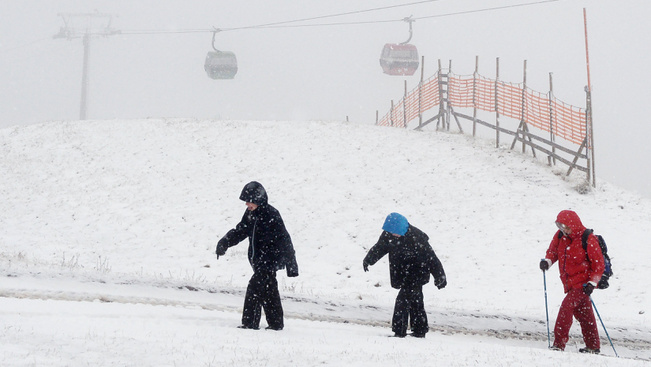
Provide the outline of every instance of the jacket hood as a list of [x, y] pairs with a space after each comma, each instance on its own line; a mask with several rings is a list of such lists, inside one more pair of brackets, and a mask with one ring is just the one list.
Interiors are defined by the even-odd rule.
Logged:
[[244, 186], [239, 198], [240, 200], [258, 205], [266, 205], [268, 200], [266, 191], [262, 185], [256, 181], [252, 181]]
[[558, 214], [557, 218], [557, 222], [565, 225], [571, 228], [572, 232], [570, 235], [571, 238], [575, 238], [577, 236], [581, 236], [586, 229], [582, 223], [579, 217], [574, 211], [568, 210], [563, 210]]

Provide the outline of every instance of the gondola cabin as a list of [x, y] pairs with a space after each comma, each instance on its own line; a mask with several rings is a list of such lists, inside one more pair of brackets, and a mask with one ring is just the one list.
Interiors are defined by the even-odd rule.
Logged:
[[392, 75], [413, 75], [419, 66], [419, 58], [416, 46], [409, 44], [391, 44], [387, 43], [383, 48], [380, 60], [380, 64], [385, 74]]
[[229, 51], [209, 51], [206, 57], [204, 68], [208, 76], [213, 79], [233, 79], [238, 70], [237, 61], [235, 54]]

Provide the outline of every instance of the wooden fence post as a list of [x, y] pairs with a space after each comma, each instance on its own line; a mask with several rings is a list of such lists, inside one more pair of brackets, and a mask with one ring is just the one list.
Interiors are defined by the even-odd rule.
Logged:
[[498, 91], [499, 81], [499, 57], [497, 57], [496, 60], [496, 68], [495, 91], [495, 102], [496, 124], [496, 148], [499, 148], [499, 143], [500, 145], [499, 138], [499, 126], [500, 128], [499, 121], [499, 95]]
[[473, 137], [477, 136], [476, 135], [476, 126], [477, 114], [476, 93], [477, 93], [476, 88], [477, 79], [478, 71], [479, 56], [477, 55], [476, 54], [476, 59], [475, 70], [473, 74]]
[[586, 133], [590, 138], [588, 146], [590, 150], [588, 156], [590, 156], [588, 164], [589, 167], [588, 172], [588, 182], [590, 182], [590, 175], [592, 175], [592, 186], [596, 187], [595, 159], [594, 150], [593, 120], [592, 116], [591, 95], [591, 87], [590, 76], [589, 59], [588, 36], [586, 8], [583, 8], [585, 38], [586, 59], [587, 79], [588, 84], [586, 90], [587, 95], [586, 100]]
[[424, 56], [422, 56], [421, 59], [421, 76], [418, 88], [419, 88], [418, 105], [418, 109], [419, 123], [418, 128], [420, 129], [422, 126], [422, 87], [424, 80]]
[[[553, 121], [554, 121], [553, 96], [553, 83], [552, 74], [550, 71], [549, 76], [549, 94], [548, 92], [549, 107], [550, 139], [551, 143], [555, 142], [554, 126]], [[556, 165], [556, 160], [555, 156], [556, 152], [556, 147], [552, 144], [552, 150], [553, 156], [548, 156], [548, 161], [549, 165]]]
[[450, 132], [450, 125], [451, 119], [450, 117], [452, 108], [450, 104], [450, 76], [452, 73], [452, 61], [450, 58], [449, 63], [447, 76], [448, 74], [447, 83], [447, 93], [446, 114], [446, 130]]
[[[523, 131], [529, 131], [526, 127], [525, 113], [526, 105], [526, 98], [527, 76], [527, 60], [524, 60], [523, 81], [522, 93], [521, 114], [521, 123]], [[523, 155], [526, 151], [525, 136], [523, 133], [522, 150]], [[533, 152], [533, 147], [532, 150]], [[534, 154], [535, 156], [535, 151]]]
[[403, 122], [404, 128], [407, 128], [407, 123], [408, 125], [407, 118], [407, 81], [405, 78], [404, 82], [404, 86], [403, 105]]
[[526, 152], [527, 138], [531, 147], [533, 157], [536, 157], [536, 154], [533, 142], [529, 132], [526, 113], [526, 108], [527, 68], [527, 60], [524, 60], [523, 83], [522, 87], [521, 102], [521, 119], [518, 127], [515, 132], [515, 136], [513, 141], [511, 145], [511, 149], [513, 149], [519, 138], [521, 132], [522, 153], [524, 154]]
[[444, 108], [443, 106], [444, 102], [443, 98], [442, 79], [442, 66], [441, 61], [442, 60], [438, 59], [438, 72], [437, 77], [438, 81], [439, 105], [439, 112], [437, 122], [437, 130], [439, 129], [439, 125], [443, 125], [444, 127], [445, 121]]

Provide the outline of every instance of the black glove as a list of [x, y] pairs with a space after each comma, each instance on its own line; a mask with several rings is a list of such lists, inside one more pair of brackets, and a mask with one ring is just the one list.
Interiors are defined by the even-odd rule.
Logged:
[[583, 292], [587, 295], [591, 295], [595, 287], [590, 283], [586, 283], [588, 284], [583, 285]]
[[438, 289], [442, 289], [446, 287], [447, 283], [446, 277], [444, 276], [436, 280], [435, 281], [435, 285]]
[[220, 240], [217, 245], [216, 247], [216, 251], [215, 252], [217, 256], [218, 259], [220, 257], [218, 256], [222, 256], [225, 254], [228, 247], [225, 243]]
[[363, 261], [363, 268], [365, 272], [368, 272], [368, 268], [369, 264], [365, 261]]
[[288, 277], [296, 277], [299, 275], [298, 270], [297, 268], [291, 267], [287, 267], [286, 272]]
[[540, 269], [543, 271], [545, 271], [549, 269], [549, 264], [546, 259], [542, 259], [540, 262]]

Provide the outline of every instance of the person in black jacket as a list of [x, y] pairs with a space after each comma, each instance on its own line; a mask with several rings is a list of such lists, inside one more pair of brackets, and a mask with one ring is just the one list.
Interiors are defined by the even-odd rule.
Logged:
[[276, 271], [286, 268], [288, 278], [298, 276], [298, 267], [291, 238], [284, 225], [281, 215], [273, 206], [269, 205], [266, 191], [260, 183], [253, 181], [244, 186], [239, 199], [245, 201], [247, 208], [240, 222], [218, 241], [216, 248], [217, 259], [226, 253], [228, 248], [236, 245], [248, 237], [249, 241], [248, 258], [254, 272], [248, 284], [244, 303], [241, 328], [258, 330], [263, 308], [268, 325], [267, 329], [276, 330], [282, 330], [284, 326], [283, 311], [276, 276]]
[[396, 299], [392, 321], [392, 330], [396, 337], [405, 337], [409, 325], [414, 337], [424, 338], [429, 329], [423, 299], [422, 286], [430, 281], [430, 273], [434, 277], [436, 286], [440, 289], [444, 288], [447, 284], [445, 273], [441, 263], [428, 241], [429, 237], [419, 229], [409, 224], [405, 217], [397, 213], [391, 213], [387, 217], [382, 227], [383, 231], [378, 241], [369, 251], [363, 261], [363, 270], [368, 272], [368, 266], [373, 265], [385, 255], [389, 253], [389, 262], [391, 286], [399, 291]]

